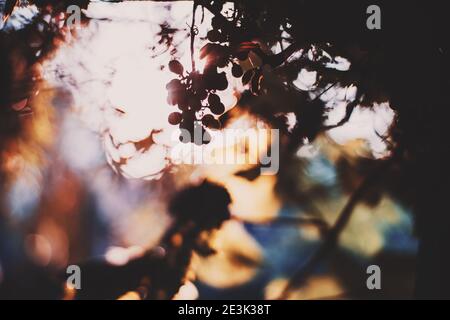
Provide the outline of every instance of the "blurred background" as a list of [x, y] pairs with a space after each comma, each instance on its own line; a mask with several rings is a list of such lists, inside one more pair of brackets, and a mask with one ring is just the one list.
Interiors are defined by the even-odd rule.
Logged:
[[[158, 247], [174, 223], [168, 204], [179, 191], [206, 180], [224, 187], [231, 197], [230, 216], [218, 229], [207, 236], [211, 254], [193, 253], [182, 286], [175, 297], [191, 299], [277, 299], [289, 281], [323, 245], [325, 236], [366, 175], [378, 160], [389, 155], [389, 142], [384, 139], [396, 114], [386, 102], [373, 109], [357, 108], [347, 123], [303, 144], [288, 162], [282, 162], [277, 175], [252, 175], [253, 165], [244, 163], [231, 165], [178, 163], [171, 150], [179, 142], [173, 137], [176, 128], [167, 123], [167, 117], [172, 110], [166, 103], [166, 84], [173, 76], [167, 70], [167, 62], [176, 57], [185, 65], [190, 64], [189, 35], [192, 7], [188, 1], [170, 3], [150, 2], [111, 3], [92, 2], [86, 11], [89, 21], [50, 55], [38, 63], [39, 83], [33, 95], [12, 107], [20, 111], [21, 131], [15, 136], [2, 136], [1, 162], [0, 277], [0, 297], [63, 299], [52, 280], [69, 265], [101, 260], [112, 266], [124, 266], [147, 251]], [[335, 248], [315, 265], [298, 288], [289, 292], [284, 298], [299, 299], [412, 298], [417, 247], [410, 209], [383, 190], [382, 184], [356, 204]], [[220, 93], [227, 115], [226, 128], [253, 130], [272, 127], [270, 123], [248, 111], [247, 107], [238, 103], [243, 86], [240, 80], [229, 77], [229, 90]], [[320, 97], [328, 107], [328, 124], [336, 123], [345, 113], [345, 101], [356, 92], [350, 87], [334, 87]], [[3, 28], [7, 30], [19, 30], [38, 12], [35, 6], [23, 6], [15, 9]], [[374, 293], [366, 289], [367, 267], [372, 264], [380, 265], [382, 272], [382, 291]], [[294, 84], [307, 91], [316, 81], [314, 72], [302, 70]], [[204, 14], [204, 23], [198, 26], [197, 49], [204, 43], [210, 17], [207, 12], [197, 11], [199, 18]], [[188, 156], [205, 147], [221, 152], [235, 145], [216, 144], [203, 147], [186, 146]], [[293, 127], [297, 119], [289, 113], [284, 120]], [[336, 68], [346, 68], [344, 58]], [[136, 298], [132, 294], [124, 292], [124, 298]], [[217, 131], [213, 137], [219, 139], [221, 133]]]

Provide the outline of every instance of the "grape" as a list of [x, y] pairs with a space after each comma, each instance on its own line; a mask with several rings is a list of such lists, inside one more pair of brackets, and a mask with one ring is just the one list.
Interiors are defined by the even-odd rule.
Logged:
[[177, 60], [173, 60], [169, 62], [169, 70], [174, 73], [181, 75], [183, 74], [184, 69], [181, 63]]
[[211, 26], [215, 29], [220, 29], [222, 25], [222, 23], [221, 23], [219, 18], [214, 16], [211, 21]]
[[186, 144], [191, 142], [190, 136], [187, 131], [182, 131], [182, 132], [179, 137], [180, 142], [181, 142]]
[[208, 94], [206, 90], [200, 90], [196, 92], [196, 95], [198, 99], [202, 100], [206, 99], [206, 98]]
[[210, 105], [210, 108], [211, 112], [217, 115], [218, 115], [222, 114], [225, 110], [225, 108], [223, 104], [224, 103], [218, 103], [220, 104], [216, 104]]
[[206, 127], [212, 129], [220, 129], [220, 122], [214, 118], [215, 117], [207, 113], [202, 119], [202, 124]]
[[174, 112], [169, 115], [168, 120], [171, 125], [176, 125], [180, 123], [182, 119], [182, 114], [178, 112]]
[[241, 66], [237, 64], [233, 64], [232, 70], [230, 71], [232, 71], [232, 75], [237, 78], [241, 77], [243, 75], [243, 71]]
[[216, 76], [213, 83], [214, 88], [221, 91], [226, 89], [228, 87], [228, 83], [225, 72], [222, 72]]
[[221, 35], [219, 31], [215, 30], [210, 30], [207, 34], [207, 36], [208, 40], [212, 42], [216, 42], [220, 41], [221, 37]]
[[192, 110], [197, 111], [201, 109], [202, 108], [202, 104], [200, 99], [195, 95], [194, 94], [190, 94], [188, 98], [188, 103], [191, 109]]
[[207, 114], [202, 117], [202, 124], [207, 127], [209, 127], [209, 124], [214, 120], [215, 120], [214, 116], [210, 115], [212, 114]]
[[220, 97], [218, 95], [211, 93], [208, 98], [208, 103], [211, 105], [216, 105], [221, 103]]
[[184, 111], [182, 115], [183, 121], [184, 124], [186, 122], [193, 123], [195, 119], [195, 115], [193, 111], [185, 111], [185, 113]]
[[207, 130], [204, 130], [203, 135], [203, 144], [209, 144], [212, 138], [211, 137], [211, 136]]

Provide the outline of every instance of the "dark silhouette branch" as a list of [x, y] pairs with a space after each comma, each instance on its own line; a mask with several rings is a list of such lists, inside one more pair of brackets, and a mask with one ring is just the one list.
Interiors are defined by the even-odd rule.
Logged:
[[354, 110], [358, 104], [358, 100], [356, 98], [355, 100], [347, 104], [346, 109], [346, 111], [344, 117], [337, 123], [333, 125], [325, 126], [324, 129], [327, 130], [333, 129], [341, 126], [348, 122]]

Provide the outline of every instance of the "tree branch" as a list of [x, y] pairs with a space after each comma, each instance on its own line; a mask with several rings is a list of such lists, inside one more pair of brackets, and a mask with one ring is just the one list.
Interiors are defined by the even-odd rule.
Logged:
[[339, 215], [339, 216], [334, 225], [328, 232], [323, 242], [319, 248], [301, 268], [297, 270], [291, 278], [278, 299], [287, 299], [290, 292], [300, 285], [305, 279], [318, 265], [337, 245], [340, 234], [347, 224], [356, 206], [362, 199], [373, 183], [377, 181], [385, 170], [392, 162], [393, 157], [389, 159], [382, 161], [364, 180], [351, 196]]
[[359, 99], [355, 99], [355, 100], [347, 104], [346, 108], [346, 112], [344, 116], [337, 124], [326, 126], [324, 126], [324, 130], [328, 130], [336, 128], [341, 126], [345, 124], [350, 118], [354, 110], [358, 104]]

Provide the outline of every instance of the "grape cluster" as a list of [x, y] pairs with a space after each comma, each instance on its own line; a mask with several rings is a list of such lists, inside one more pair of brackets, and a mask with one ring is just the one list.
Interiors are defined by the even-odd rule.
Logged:
[[[218, 16], [214, 16], [211, 21], [212, 30], [207, 33], [207, 39], [212, 43], [209, 43], [202, 48], [201, 54], [207, 55], [211, 55], [215, 56], [219, 66], [223, 67], [227, 66], [231, 61], [232, 67], [231, 71], [233, 76], [239, 78], [244, 74], [242, 67], [237, 63], [235, 63], [230, 55], [231, 54], [230, 45], [228, 46], [222, 45], [217, 43], [223, 43], [231, 41], [230, 36], [225, 30], [225, 26], [222, 19]], [[248, 59], [249, 50], [246, 48], [239, 48], [232, 56], [241, 61]]]
[[[168, 104], [178, 106], [179, 111], [173, 112], [169, 115], [168, 122], [173, 125], [178, 125], [182, 132], [180, 136], [180, 141], [184, 143], [194, 142], [199, 145], [210, 143], [210, 136], [207, 129], [217, 130], [221, 128], [221, 124], [217, 117], [225, 112], [225, 107], [216, 91], [224, 91], [228, 86], [228, 82], [225, 71], [219, 72], [218, 68], [223, 68], [232, 63], [231, 73], [235, 77], [241, 77], [244, 73], [242, 68], [238, 63], [234, 62], [234, 55], [231, 54], [229, 47], [215, 43], [207, 43], [200, 51], [200, 59], [208, 59], [202, 74], [197, 71], [189, 72], [185, 72], [184, 68], [178, 60], [173, 60], [169, 62], [169, 70], [178, 75], [178, 78], [173, 79], [165, 86], [168, 91], [168, 96], [167, 100]], [[248, 55], [248, 51], [243, 53]], [[238, 53], [243, 56], [242, 52]]]
[[[240, 78], [246, 75], [239, 62], [247, 59], [250, 51], [254, 48], [255, 44], [247, 42], [243, 44], [233, 45], [230, 41], [230, 36], [226, 29], [227, 21], [218, 16], [214, 16], [211, 23], [213, 28], [207, 33], [208, 42], [200, 49], [200, 59], [205, 59], [206, 63], [202, 74], [198, 71], [186, 72], [178, 60], [169, 61], [169, 70], [179, 77], [170, 81], [166, 86], [168, 93], [168, 104], [178, 106], [179, 111], [173, 112], [169, 115], [169, 124], [178, 125], [182, 132], [179, 140], [184, 143], [194, 142], [199, 145], [210, 143], [210, 136], [207, 129], [217, 130], [221, 128], [221, 124], [217, 117], [225, 112], [225, 107], [216, 92], [225, 90], [228, 86], [228, 81], [225, 73], [218, 68], [225, 68], [231, 64], [231, 72], [234, 77]], [[218, 10], [222, 5], [222, 1], [213, 1]]]

